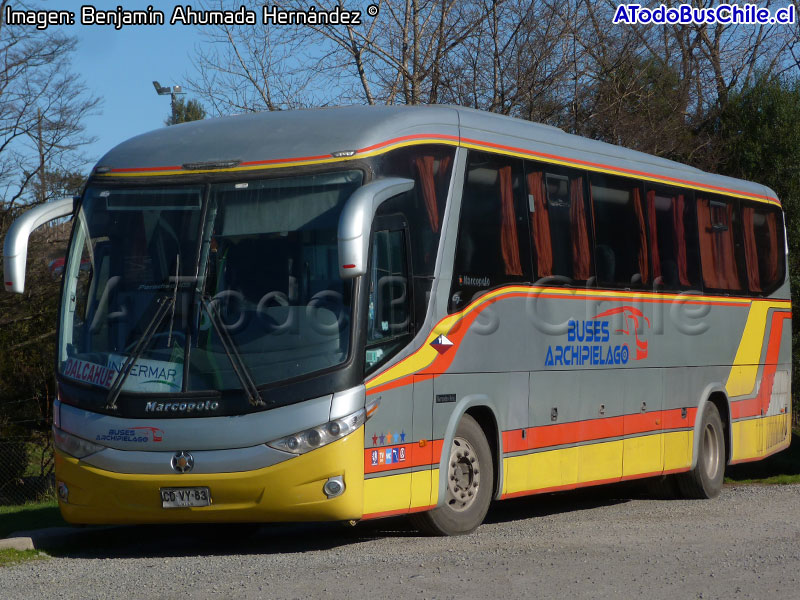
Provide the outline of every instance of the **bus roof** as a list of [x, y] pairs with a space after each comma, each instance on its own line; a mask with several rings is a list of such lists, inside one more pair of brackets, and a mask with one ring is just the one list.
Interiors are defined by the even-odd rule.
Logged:
[[645, 179], [775, 202], [776, 194], [764, 185], [704, 172], [683, 164], [614, 145], [566, 133], [557, 128], [501, 115], [455, 106], [351, 106], [347, 107], [254, 113], [190, 122], [148, 132], [121, 143], [100, 159], [95, 174], [111, 176], [141, 176], [178, 175], [213, 170], [256, 170], [286, 166], [337, 162], [377, 154], [399, 146], [426, 143], [445, 143], [505, 153], [603, 172], [634, 176]]

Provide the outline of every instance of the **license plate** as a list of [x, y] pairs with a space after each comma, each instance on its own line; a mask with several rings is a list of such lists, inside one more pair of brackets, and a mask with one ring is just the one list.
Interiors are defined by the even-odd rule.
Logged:
[[160, 492], [162, 504], [162, 508], [200, 507], [207, 506], [211, 504], [210, 492], [208, 487], [189, 487], [185, 488], [161, 488]]

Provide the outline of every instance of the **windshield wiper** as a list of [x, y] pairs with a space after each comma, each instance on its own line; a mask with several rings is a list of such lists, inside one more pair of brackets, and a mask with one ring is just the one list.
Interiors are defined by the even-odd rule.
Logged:
[[203, 295], [201, 298], [201, 302], [208, 315], [211, 322], [222, 344], [223, 348], [231, 363], [233, 369], [242, 386], [243, 391], [247, 394], [250, 404], [254, 406], [264, 406], [265, 404], [256, 386], [248, 369], [239, 353], [236, 345], [225, 328], [220, 325], [221, 319], [211, 302], [209, 302], [207, 296]]
[[161, 324], [167, 313], [174, 306], [175, 300], [175, 296], [171, 297], [163, 297], [158, 300], [159, 306], [142, 335], [137, 342], [132, 352], [126, 359], [116, 377], [112, 383], [106, 402], [106, 410], [117, 410], [116, 402], [126, 380], [134, 363], [141, 355], [157, 330]]

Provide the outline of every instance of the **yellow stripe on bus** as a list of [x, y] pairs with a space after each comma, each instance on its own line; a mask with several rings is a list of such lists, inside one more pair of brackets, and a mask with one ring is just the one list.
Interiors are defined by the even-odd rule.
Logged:
[[347, 157], [337, 157], [289, 160], [219, 169], [202, 169], [194, 170], [176, 169], [148, 171], [113, 171], [95, 175], [99, 177], [150, 177], [201, 174], [209, 173], [244, 172], [260, 170], [334, 163], [360, 159], [383, 154], [398, 148], [428, 144], [437, 144], [468, 148], [509, 156], [513, 156], [550, 164], [562, 165], [573, 168], [614, 175], [729, 196], [770, 204], [781, 207], [780, 202], [772, 198], [744, 192], [740, 193], [683, 181], [676, 182], [668, 178], [655, 175], [632, 174], [610, 166], [606, 168], [574, 162], [568, 159], [560, 160], [555, 158], [539, 156], [532, 151], [528, 152], [523, 149], [517, 151], [504, 149], [478, 143], [460, 142], [444, 138], [426, 137], [420, 139], [391, 143]]
[[726, 390], [729, 397], [737, 397], [754, 393], [763, 346], [766, 342], [767, 317], [770, 309], [777, 308], [787, 308], [786, 302], [756, 301], [752, 302], [740, 343], [726, 383]]
[[[550, 295], [582, 298], [587, 296], [610, 299], [623, 298], [632, 302], [653, 300], [687, 302], [711, 302], [715, 304], [735, 306], [745, 306], [752, 303], [752, 299], [712, 296], [639, 292], [624, 292], [616, 290], [577, 289], [571, 288], [524, 286], [507, 286], [488, 292], [471, 303], [461, 311], [444, 318], [434, 328], [420, 348], [397, 364], [393, 365], [365, 383], [368, 390], [418, 372], [430, 365], [440, 354], [429, 345], [441, 334], [447, 334], [468, 314], [500, 296], [511, 294]], [[781, 302], [762, 302], [772, 307], [787, 307], [788, 301]]]

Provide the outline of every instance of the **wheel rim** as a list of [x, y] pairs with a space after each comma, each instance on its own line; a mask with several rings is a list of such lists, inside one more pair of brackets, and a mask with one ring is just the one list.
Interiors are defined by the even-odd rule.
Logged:
[[719, 445], [718, 434], [715, 428], [710, 423], [705, 426], [703, 441], [703, 447], [704, 465], [706, 473], [709, 479], [715, 479], [717, 475], [719, 467]]
[[448, 478], [448, 493], [447, 504], [454, 510], [459, 512], [468, 510], [477, 497], [480, 484], [480, 466], [477, 454], [471, 444], [464, 438], [456, 437], [451, 447]]

